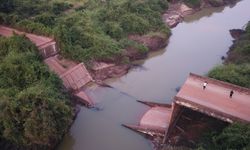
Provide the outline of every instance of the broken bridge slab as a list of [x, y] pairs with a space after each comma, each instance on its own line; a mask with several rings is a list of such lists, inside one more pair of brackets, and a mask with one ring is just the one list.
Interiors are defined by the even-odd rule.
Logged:
[[92, 81], [94, 81], [93, 80], [83, 63], [81, 63], [68, 70], [59, 77], [63, 80], [64, 87], [65, 86], [67, 89], [78, 90], [88, 83]]
[[145, 127], [151, 129], [163, 130], [164, 131], [168, 128], [170, 120], [170, 119], [172, 112], [172, 108], [162, 107], [157, 106], [149, 109], [143, 116], [140, 121], [140, 126]]
[[[230, 123], [235, 122], [250, 122], [250, 89], [241, 87], [239, 86], [224, 82], [206, 77], [199, 76], [191, 73], [179, 92], [178, 93], [175, 98], [175, 102], [179, 104], [192, 109], [209, 115]], [[202, 87], [204, 82], [208, 83], [204, 91]], [[231, 99], [229, 95], [231, 90], [235, 91]]]

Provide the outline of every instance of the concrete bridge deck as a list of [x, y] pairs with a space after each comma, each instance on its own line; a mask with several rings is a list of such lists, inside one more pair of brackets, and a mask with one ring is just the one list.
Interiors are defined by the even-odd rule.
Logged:
[[160, 130], [164, 132], [168, 127], [169, 125], [172, 112], [172, 108], [169, 108], [156, 106], [151, 108], [146, 112], [140, 121], [140, 126], [147, 127], [145, 128], [151, 129], [155, 129]]
[[[182, 110], [186, 109], [203, 114], [203, 116], [208, 116], [216, 119], [226, 123], [240, 122], [245, 123], [250, 123], [250, 89], [242, 87], [221, 81], [197, 75], [191, 73], [184, 84], [180, 90], [174, 98], [173, 104], [171, 109], [168, 104], [162, 105], [158, 105], [151, 102], [142, 102], [152, 107], [143, 115], [140, 121], [140, 125], [124, 125], [127, 127], [136, 131], [151, 135], [156, 135], [160, 134], [165, 133], [165, 139], [169, 138], [170, 134], [174, 128], [177, 128], [183, 132], [185, 131], [175, 126], [176, 125], [180, 117], [184, 115]], [[207, 82], [207, 86], [204, 90], [203, 87], [204, 82]], [[232, 91], [234, 92], [231, 98], [230, 93]], [[185, 124], [186, 127], [190, 124]]]
[[[241, 87], [236, 85], [205, 77], [199, 76], [194, 74], [190, 74], [190, 75], [175, 98], [175, 102], [181, 105], [202, 111], [205, 113], [209, 113], [209, 112], [213, 113], [214, 117], [219, 117], [217, 118], [229, 122], [234, 122], [238, 121], [243, 122], [250, 122], [250, 89]], [[208, 83], [204, 91], [203, 89], [203, 85], [204, 81]], [[232, 89], [234, 93], [230, 99], [230, 93]]]

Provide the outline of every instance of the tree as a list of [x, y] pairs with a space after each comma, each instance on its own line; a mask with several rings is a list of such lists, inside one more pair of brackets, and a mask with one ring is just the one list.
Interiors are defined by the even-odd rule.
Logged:
[[63, 90], [61, 80], [54, 74], [50, 73], [47, 67], [43, 64], [40, 56], [38, 55], [36, 47], [26, 38], [19, 36], [14, 36], [8, 39], [6, 38], [0, 38], [0, 50], [5, 53], [1, 53], [0, 70], [0, 110], [1, 108], [0, 117], [0, 137], [17, 145], [28, 147], [47, 147], [47, 149], [53, 147], [62, 137], [67, 130], [72, 120], [72, 109], [67, 94]]

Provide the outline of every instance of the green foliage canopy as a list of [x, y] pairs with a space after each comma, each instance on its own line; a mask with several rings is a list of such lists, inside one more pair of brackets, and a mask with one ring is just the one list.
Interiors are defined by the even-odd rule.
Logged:
[[63, 91], [61, 82], [57, 77], [57, 76], [49, 72], [48, 68], [43, 64], [41, 58], [38, 54], [37, 48], [27, 39], [21, 36], [14, 36], [10, 38], [4, 38], [0, 37], [0, 94], [0, 107], [1, 111], [0, 116], [0, 137], [5, 139], [17, 145], [34, 146], [38, 146], [51, 147], [56, 142], [60, 140], [71, 122], [72, 116], [72, 111], [69, 103], [67, 94]]
[[[21, 1], [17, 0], [12, 0], [8, 2], [4, 0], [0, 7], [6, 9], [0, 9], [0, 23], [10, 25], [22, 30], [33, 33], [54, 36], [57, 40], [64, 56], [65, 57], [87, 63], [93, 60], [110, 60], [112, 61], [121, 56], [124, 49], [121, 42], [131, 34], [138, 34], [142, 35], [154, 32], [161, 32], [168, 37], [170, 33], [169, 29], [165, 25], [162, 20], [161, 15], [168, 7], [168, 0], [106, 0], [108, 1], [94, 0], [88, 1], [81, 6], [74, 9], [72, 4], [65, 2], [56, 2], [52, 0], [25, 0]], [[64, 11], [69, 9], [73, 10], [69, 13]]]

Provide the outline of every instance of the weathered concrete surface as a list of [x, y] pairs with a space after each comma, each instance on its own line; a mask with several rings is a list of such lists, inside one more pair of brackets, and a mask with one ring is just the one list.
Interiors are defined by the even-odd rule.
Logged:
[[80, 88], [82, 88], [88, 83], [92, 81], [92, 78], [85, 67], [82, 63], [78, 64], [78, 65], [73, 62], [62, 58], [59, 61], [58, 57], [60, 56], [54, 56], [44, 60], [44, 64], [45, 63], [49, 66], [50, 70], [57, 74], [62, 80], [64, 85], [67, 89], [71, 91], [72, 90], [76, 92], [73, 92], [73, 95], [77, 97], [81, 103], [85, 104], [85, 105], [90, 107], [94, 105], [94, 103], [92, 99], [87, 95], [85, 91]]
[[[233, 122], [237, 121], [244, 122], [250, 122], [250, 89], [245, 88], [228, 83], [213, 79], [196, 75], [191, 73], [188, 78], [175, 98], [175, 102], [180, 105], [196, 110], [227, 122]], [[208, 84], [205, 90], [203, 90], [203, 83], [206, 81]], [[234, 93], [231, 99], [229, 96], [230, 92], [233, 89]]]
[[140, 121], [140, 126], [150, 129], [155, 129], [165, 131], [167, 128], [169, 124], [172, 110], [171, 108], [161, 107], [156, 106], [158, 107], [153, 107], [145, 113], [141, 120]]
[[63, 81], [65, 87], [69, 89], [75, 90], [79, 90], [81, 88], [86, 84], [91, 81], [92, 81], [92, 78], [87, 70], [83, 64], [84, 63], [77, 64], [69, 60], [63, 59], [62, 57], [59, 61], [58, 57], [60, 56], [52, 56], [54, 57], [50, 57], [44, 60], [44, 63], [48, 65], [50, 70], [57, 74]]
[[[172, 107], [169, 107], [169, 105], [163, 106], [157, 105], [153, 103], [149, 102], [139, 101], [147, 105], [152, 106], [143, 116], [140, 121], [139, 125], [125, 125], [125, 127], [129, 128], [142, 133], [152, 136], [153, 138], [157, 136], [165, 138], [162, 140], [169, 143], [176, 143], [176, 137], [180, 137], [180, 135], [188, 139], [196, 139], [207, 128], [215, 126], [219, 126], [222, 127], [229, 123], [237, 122], [250, 123], [250, 89], [213, 79], [206, 77], [199, 76], [191, 73], [182, 87], [174, 99]], [[203, 85], [204, 81], [208, 83], [205, 89], [203, 89]], [[229, 96], [232, 89], [234, 93], [232, 97]], [[197, 130], [194, 132], [189, 130]]]
[[78, 90], [88, 83], [92, 81], [92, 78], [85, 67], [83, 63], [81, 63], [68, 70], [64, 73], [60, 75], [60, 77], [63, 81], [64, 86], [69, 89], [76, 90]]
[[60, 75], [64, 73], [65, 71], [66, 73], [66, 68], [65, 68], [60, 64], [59, 63], [56, 58], [57, 57], [51, 57], [44, 60], [45, 65], [46, 63], [49, 67], [49, 69], [58, 75]]
[[74, 95], [78, 98], [79, 98], [81, 102], [90, 107], [94, 106], [95, 103], [94, 103], [93, 99], [92, 99], [88, 96], [84, 90], [80, 90], [80, 91], [75, 93]]

